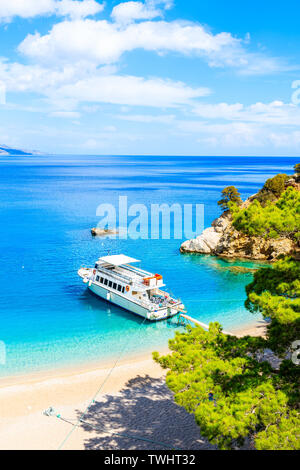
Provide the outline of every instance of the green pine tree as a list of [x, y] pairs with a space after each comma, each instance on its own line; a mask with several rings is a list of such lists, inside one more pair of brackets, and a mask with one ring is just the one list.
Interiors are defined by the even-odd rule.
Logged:
[[240, 195], [240, 194], [235, 186], [227, 186], [222, 192], [222, 199], [218, 201], [218, 205], [220, 205], [224, 211], [228, 211], [230, 207], [230, 203], [235, 203], [238, 207], [242, 202]]
[[[291, 360], [292, 346], [294, 341], [300, 340], [300, 263], [291, 257], [277, 261], [274, 265], [259, 269], [254, 275], [253, 282], [246, 287], [247, 298], [245, 305], [253, 314], [260, 312], [268, 321], [266, 338], [258, 338], [248, 337], [240, 338], [223, 334], [221, 326], [217, 323], [211, 324], [208, 333], [199, 327], [194, 328], [188, 327], [185, 333], [177, 333], [174, 339], [169, 342], [171, 353], [165, 356], [154, 353], [154, 358], [163, 368], [167, 369], [167, 385], [173, 391], [176, 403], [194, 415], [203, 436], [221, 449], [232, 449], [243, 445], [246, 441], [259, 450], [300, 450], [300, 366]], [[246, 210], [239, 207], [241, 200], [236, 187], [228, 187], [222, 193], [223, 197], [218, 203], [224, 210], [231, 210], [234, 228], [248, 235], [272, 238], [284, 236], [296, 240], [300, 240], [300, 192], [291, 187], [285, 190], [286, 175], [278, 175], [264, 185], [263, 202], [256, 198]], [[268, 362], [259, 360], [267, 347], [282, 360], [280, 368], [275, 368]], [[300, 164], [294, 168], [299, 173]]]

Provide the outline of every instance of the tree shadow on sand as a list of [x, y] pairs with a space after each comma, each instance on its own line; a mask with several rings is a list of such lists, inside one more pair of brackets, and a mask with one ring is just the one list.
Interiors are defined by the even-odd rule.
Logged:
[[[199, 428], [196, 424], [193, 415], [189, 415], [185, 410], [174, 403], [171, 393], [162, 379], [155, 379], [148, 376], [143, 377], [138, 376], [126, 383], [125, 387], [118, 394], [103, 396], [93, 404], [84, 418], [84, 422], [90, 425], [82, 424], [82, 428], [91, 435], [84, 443], [86, 450], [166, 450], [170, 449], [179, 450], [213, 449], [211, 445], [201, 437]], [[137, 438], [142, 438], [148, 441], [137, 440]], [[114, 433], [122, 434], [122, 437], [115, 435]], [[82, 414], [78, 412], [78, 418]], [[125, 435], [130, 437], [123, 437]]]

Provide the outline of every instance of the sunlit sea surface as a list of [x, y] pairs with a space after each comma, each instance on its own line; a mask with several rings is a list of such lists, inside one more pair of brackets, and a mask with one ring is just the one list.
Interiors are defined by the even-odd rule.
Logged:
[[280, 172], [292, 173], [292, 166], [299, 161], [293, 158], [130, 157], [69, 156], [36, 156], [32, 157], [0, 157], [0, 218], [1, 222], [0, 243], [1, 250], [0, 327], [0, 339], [6, 346], [6, 364], [0, 364], [0, 375], [5, 376], [70, 366], [112, 361], [122, 353], [122, 357], [134, 356], [165, 346], [178, 328], [175, 322], [147, 323], [130, 313], [106, 303], [90, 294], [77, 275], [77, 269], [82, 265], [91, 265], [109, 250], [124, 253], [142, 260], [141, 266], [150, 271], [163, 274], [169, 290], [181, 298], [191, 316], [204, 322], [218, 321], [227, 329], [250, 324], [257, 319], [244, 308], [245, 287], [252, 279], [251, 271], [237, 274], [233, 268], [238, 265], [252, 268], [260, 265], [248, 262], [231, 262], [207, 256], [195, 255], [180, 255], [179, 250], [182, 240], [113, 240], [93, 239], [89, 231], [100, 221], [95, 212], [99, 204], [108, 203], [118, 206], [118, 196], [128, 196], [128, 204], [144, 204], [148, 207], [156, 203], [204, 204], [206, 228], [220, 213], [217, 203], [222, 189], [231, 184], [237, 185], [244, 199], [256, 192], [265, 180]]

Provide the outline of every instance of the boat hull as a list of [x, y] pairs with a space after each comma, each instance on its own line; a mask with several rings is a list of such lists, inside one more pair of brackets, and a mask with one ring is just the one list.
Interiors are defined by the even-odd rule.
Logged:
[[178, 314], [178, 312], [173, 309], [171, 310], [167, 308], [159, 310], [159, 317], [153, 319], [153, 314], [154, 312], [128, 299], [124, 296], [117, 294], [119, 293], [112, 292], [92, 282], [88, 287], [95, 295], [107, 301], [141, 317], [148, 320], [148, 321], [155, 322], [168, 319]]

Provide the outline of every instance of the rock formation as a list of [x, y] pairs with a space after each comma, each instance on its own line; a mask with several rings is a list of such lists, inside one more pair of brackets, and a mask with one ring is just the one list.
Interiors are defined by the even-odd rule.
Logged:
[[250, 237], [238, 231], [232, 226], [230, 213], [226, 213], [213, 222], [211, 227], [205, 230], [200, 236], [195, 239], [190, 240], [183, 243], [180, 249], [182, 253], [193, 253], [210, 254], [227, 258], [242, 258], [256, 260], [275, 260], [281, 255], [290, 255], [294, 253], [296, 247], [293, 241], [287, 238], [270, 239], [266, 239], [259, 237]]
[[108, 229], [96, 228], [92, 228], [91, 231], [92, 236], [97, 237], [97, 236], [101, 237], [114, 235], [118, 234], [118, 230], [116, 229]]
[[[295, 242], [288, 238], [267, 239], [260, 237], [253, 236], [251, 237], [240, 232], [235, 229], [232, 224], [232, 218], [230, 212], [225, 212], [213, 222], [211, 227], [205, 230], [201, 235], [194, 239], [184, 242], [179, 250], [183, 253], [190, 253], [209, 254], [226, 258], [240, 258], [256, 260], [276, 260], [280, 255], [288, 256], [297, 253], [298, 249]], [[255, 194], [248, 199], [242, 204], [241, 208], [246, 208], [259, 196]], [[287, 186], [292, 186], [300, 191], [299, 184], [293, 177], [287, 182]]]

